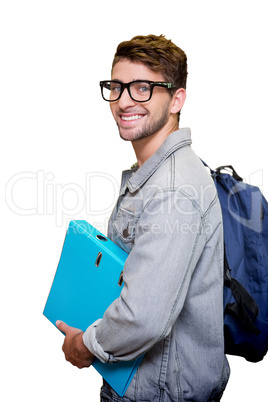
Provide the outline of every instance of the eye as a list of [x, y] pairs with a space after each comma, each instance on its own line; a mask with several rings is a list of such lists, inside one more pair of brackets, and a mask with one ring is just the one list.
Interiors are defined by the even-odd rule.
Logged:
[[109, 89], [114, 93], [120, 93], [121, 91], [121, 87], [120, 83], [110, 83], [109, 87], [110, 87]]
[[150, 92], [150, 85], [147, 83], [136, 83], [135, 88], [135, 90], [141, 93], [146, 93]]

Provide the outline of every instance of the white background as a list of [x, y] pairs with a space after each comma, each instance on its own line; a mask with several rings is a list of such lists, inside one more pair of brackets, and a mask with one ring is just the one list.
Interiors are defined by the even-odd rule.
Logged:
[[[2, 400], [7, 402], [20, 400], [35, 401], [79, 400], [98, 401], [100, 378], [93, 368], [79, 370], [65, 362], [61, 349], [63, 337], [42, 314], [44, 306], [57, 265], [67, 225], [71, 218], [85, 219], [105, 233], [107, 226], [107, 219], [115, 201], [122, 169], [129, 167], [135, 160], [131, 145], [120, 140], [108, 106], [100, 97], [99, 80], [110, 78], [110, 66], [117, 44], [138, 34], [164, 34], [185, 50], [188, 56], [189, 69], [187, 99], [181, 118], [181, 127], [191, 126], [194, 150], [214, 168], [222, 164], [233, 164], [240, 175], [253, 184], [260, 185], [264, 193], [268, 197], [267, 128], [268, 61], [267, 56], [267, 10], [265, 1], [174, 1], [156, 2], [151, 0], [128, 3], [124, 1], [102, 2], [45, 0], [26, 1], [2, 0], [0, 8], [0, 32], [1, 168], [1, 334]], [[249, 363], [240, 358], [230, 358], [232, 373], [223, 401], [266, 401], [268, 362], [267, 356], [263, 362], [256, 364]]]

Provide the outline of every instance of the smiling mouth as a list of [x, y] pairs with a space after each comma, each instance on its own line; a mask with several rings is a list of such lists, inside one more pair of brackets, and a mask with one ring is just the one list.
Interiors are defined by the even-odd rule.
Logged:
[[128, 116], [124, 115], [120, 115], [120, 118], [124, 121], [131, 121], [138, 120], [144, 117], [144, 115], [136, 114], [137, 115], [132, 115]]

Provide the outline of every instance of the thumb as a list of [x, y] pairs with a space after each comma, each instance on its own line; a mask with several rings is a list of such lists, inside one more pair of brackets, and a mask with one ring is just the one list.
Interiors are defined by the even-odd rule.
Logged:
[[65, 334], [69, 327], [65, 322], [58, 320], [57, 319], [56, 324], [57, 328]]

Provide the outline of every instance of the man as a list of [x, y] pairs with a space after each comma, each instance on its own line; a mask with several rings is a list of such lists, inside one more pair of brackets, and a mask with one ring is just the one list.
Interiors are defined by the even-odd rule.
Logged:
[[114, 57], [111, 81], [101, 81], [102, 96], [109, 103], [122, 139], [132, 142], [138, 162], [130, 170], [123, 172], [120, 194], [109, 223], [108, 236], [130, 254], [124, 266], [124, 286], [120, 297], [111, 305], [102, 318], [88, 328], [85, 333], [59, 322], [58, 327], [67, 334], [63, 347], [66, 359], [80, 368], [91, 365], [95, 355], [104, 362], [116, 362], [134, 359], [145, 352], [145, 356], [123, 398], [119, 397], [105, 382], [102, 388], [100, 401], [160, 401], [164, 402], [183, 401], [219, 401], [229, 377], [229, 367], [224, 352], [223, 323], [223, 242], [221, 212], [214, 185], [202, 163], [191, 149], [191, 135], [189, 129], [179, 129], [179, 118], [186, 96], [187, 59], [183, 51], [163, 36], [136, 36], [131, 40], [120, 44]]

